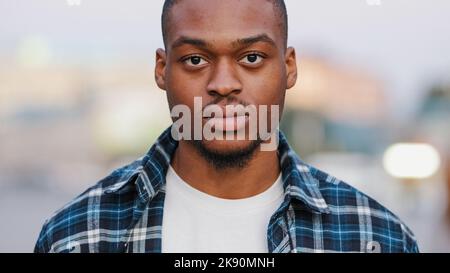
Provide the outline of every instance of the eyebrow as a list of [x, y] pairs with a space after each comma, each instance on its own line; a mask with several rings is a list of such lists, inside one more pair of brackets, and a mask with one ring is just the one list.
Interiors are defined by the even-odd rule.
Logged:
[[[258, 42], [262, 42], [267, 43], [275, 47], [276, 47], [275, 41], [266, 34], [264, 33], [253, 36], [242, 38], [236, 40], [231, 43], [232, 47], [236, 48], [239, 47], [244, 47]], [[176, 39], [172, 45], [172, 49], [186, 45], [191, 45], [202, 48], [212, 48], [213, 46], [212, 44], [204, 40], [185, 36], [182, 36]]]
[[211, 47], [211, 44], [210, 44], [205, 41], [201, 39], [192, 38], [185, 36], [181, 36], [171, 45], [172, 49], [183, 46], [184, 45], [191, 45], [204, 48]]
[[260, 42], [268, 43], [273, 46], [276, 47], [276, 45], [275, 41], [266, 34], [262, 33], [264, 34], [261, 34], [245, 38], [239, 39], [232, 43], [234, 47], [244, 46], [248, 46], [255, 43]]

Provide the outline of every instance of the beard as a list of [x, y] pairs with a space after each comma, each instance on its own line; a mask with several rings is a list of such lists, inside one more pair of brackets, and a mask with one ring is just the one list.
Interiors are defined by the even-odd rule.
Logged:
[[256, 151], [260, 145], [263, 141], [258, 138], [257, 140], [254, 140], [244, 147], [228, 151], [220, 151], [209, 147], [205, 144], [203, 140], [196, 140], [192, 141], [192, 144], [203, 158], [218, 171], [223, 171], [233, 169], [242, 169], [246, 167], [253, 157]]

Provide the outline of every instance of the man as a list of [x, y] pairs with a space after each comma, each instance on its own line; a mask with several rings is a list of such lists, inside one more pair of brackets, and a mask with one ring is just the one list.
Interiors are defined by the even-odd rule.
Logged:
[[[37, 252], [417, 252], [418, 248], [412, 233], [396, 216], [372, 199], [341, 181], [301, 161], [291, 149], [282, 133], [277, 130], [278, 114], [282, 113], [286, 89], [293, 87], [297, 78], [295, 49], [287, 46], [287, 15], [283, 0], [177, 0], [166, 0], [163, 8], [162, 26], [165, 49], [158, 49], [156, 53], [155, 79], [159, 87], [166, 92], [174, 123], [172, 127], [165, 131], [144, 157], [115, 171], [60, 210], [44, 225], [35, 248]], [[229, 106], [245, 106], [245, 110], [230, 110]]]

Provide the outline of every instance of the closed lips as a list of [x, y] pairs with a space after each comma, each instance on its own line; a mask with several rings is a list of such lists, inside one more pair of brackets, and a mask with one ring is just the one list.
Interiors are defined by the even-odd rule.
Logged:
[[[207, 122], [216, 130], [223, 131], [234, 131], [243, 129], [246, 125], [248, 121], [248, 114], [239, 107], [231, 111], [226, 111], [226, 108], [217, 105], [213, 105], [205, 108], [204, 114], [204, 118], [208, 120]], [[219, 114], [222, 113], [222, 116], [216, 116], [216, 114]]]

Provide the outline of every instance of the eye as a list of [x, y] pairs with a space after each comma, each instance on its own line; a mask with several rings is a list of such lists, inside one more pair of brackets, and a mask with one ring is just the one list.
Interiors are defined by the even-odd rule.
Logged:
[[239, 61], [244, 63], [246, 64], [250, 64], [253, 65], [258, 64], [262, 62], [264, 58], [262, 55], [256, 53], [252, 53], [252, 54], [247, 55]]
[[190, 56], [183, 60], [184, 63], [190, 66], [194, 66], [194, 67], [203, 65], [207, 63], [202, 57], [198, 56]]

